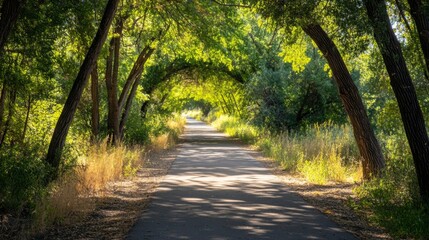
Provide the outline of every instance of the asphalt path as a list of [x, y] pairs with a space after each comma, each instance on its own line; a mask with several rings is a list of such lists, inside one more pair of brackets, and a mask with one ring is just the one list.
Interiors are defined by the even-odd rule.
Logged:
[[152, 198], [151, 202], [141, 217], [129, 233], [127, 239], [145, 239], [150, 240], [173, 239], [193, 239], [197, 240], [210, 239], [217, 240], [234, 239], [356, 239], [354, 236], [342, 229], [319, 211], [307, 203], [299, 196], [288, 191], [287, 187], [261, 163], [249, 155], [249, 150], [245, 149], [241, 144], [219, 132], [205, 123], [188, 118], [185, 132], [182, 136], [182, 142], [178, 147], [178, 156], [171, 169]]

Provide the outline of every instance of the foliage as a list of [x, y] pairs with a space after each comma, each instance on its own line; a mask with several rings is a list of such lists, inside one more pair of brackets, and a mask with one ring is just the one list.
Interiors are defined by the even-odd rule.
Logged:
[[[76, 0], [44, 1], [28, 0], [5, 46], [0, 63], [0, 83], [2, 90], [0, 104], [0, 211], [28, 217], [35, 212], [36, 221], [41, 227], [62, 220], [80, 206], [91, 205], [80, 201], [82, 195], [102, 189], [106, 182], [123, 176], [132, 177], [137, 171], [142, 152], [172, 147], [183, 129], [184, 118], [177, 114], [185, 110], [188, 116], [212, 122], [214, 126], [259, 148], [268, 156], [276, 160], [282, 169], [302, 174], [311, 182], [322, 184], [331, 181], [358, 181], [361, 175], [358, 152], [330, 71], [323, 56], [300, 28], [310, 23], [320, 24], [336, 42], [367, 107], [369, 118], [378, 136], [387, 160], [387, 168], [383, 177], [363, 184], [356, 192], [360, 199], [356, 207], [373, 211], [371, 219], [388, 228], [398, 237], [427, 238], [427, 213], [419, 202], [415, 174], [411, 158], [397, 104], [389, 83], [382, 57], [369, 33], [368, 21], [361, 1], [283, 1], [279, 0], [211, 1], [200, 0], [186, 1], [149, 1], [123, 0], [113, 24], [123, 21], [118, 68], [118, 95], [122, 91], [139, 53], [147, 46], [155, 50], [142, 68], [136, 95], [133, 100], [125, 127], [123, 143], [114, 148], [99, 140], [107, 138], [107, 94], [105, 84], [109, 46], [105, 44], [98, 60], [99, 119], [98, 136], [91, 138], [92, 96], [90, 86], [85, 89], [66, 141], [66, 149], [62, 157], [62, 174], [59, 180], [46, 187], [45, 176], [51, 171], [44, 163], [45, 154], [56, 122], [102, 15], [106, 0], [82, 1]], [[408, 64], [426, 120], [429, 120], [428, 75], [415, 26], [407, 2], [402, 1], [388, 1], [389, 13]], [[120, 35], [111, 33], [108, 40]], [[226, 2], [243, 7], [227, 6]]]
[[406, 144], [405, 136], [399, 134], [397, 135], [387, 135], [382, 137], [388, 160], [387, 165], [382, 177], [364, 183], [354, 190], [359, 200], [356, 202], [350, 202], [351, 206], [358, 210], [370, 212], [369, 219], [373, 222], [384, 227], [390, 231], [394, 237], [401, 238], [409, 237], [418, 238], [428, 238], [429, 232], [427, 227], [429, 223], [429, 214], [428, 210], [420, 200], [417, 181], [414, 167], [409, 148], [402, 147]]

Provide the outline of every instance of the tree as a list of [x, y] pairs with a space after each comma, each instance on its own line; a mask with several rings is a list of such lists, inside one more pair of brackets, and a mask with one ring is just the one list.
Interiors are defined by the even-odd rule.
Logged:
[[25, 3], [25, 0], [4, 0], [1, 7], [0, 12], [0, 58], [2, 55], [3, 49], [7, 39], [12, 30], [12, 29], [16, 22], [18, 18], [22, 8]]
[[424, 8], [423, 4], [421, 0], [408, 0], [408, 3], [410, 7], [410, 12], [416, 26], [420, 43], [423, 53], [426, 65], [426, 68], [429, 72], [429, 19], [427, 15], [428, 14], [424, 12]]
[[298, 26], [302, 28], [307, 35], [309, 35], [319, 48], [328, 62], [330, 69], [331, 69], [338, 88], [338, 92], [351, 122], [357, 145], [360, 153], [363, 158], [364, 178], [367, 179], [374, 175], [379, 175], [384, 167], [385, 161], [380, 146], [371, 126], [364, 106], [356, 86], [354, 83], [342, 57], [335, 44], [322, 28], [317, 22], [316, 2], [310, 1], [306, 2], [296, 1], [287, 2], [281, 1], [262, 1], [259, 5], [260, 11], [266, 16], [288, 27]]
[[429, 203], [429, 141], [422, 112], [418, 101], [416, 92], [404, 58], [402, 53], [401, 46], [392, 28], [387, 11], [385, 0], [363, 0], [372, 26], [375, 40], [381, 53], [390, 78], [390, 83], [395, 94], [397, 100], [406, 134], [413, 157], [420, 189], [420, 194], [422, 199], [425, 203]]
[[51, 140], [46, 158], [47, 163], [53, 168], [53, 172], [51, 176], [51, 180], [57, 177], [60, 164], [62, 150], [64, 146], [68, 131], [74, 116], [84, 88], [93, 69], [96, 61], [107, 36], [109, 29], [115, 15], [119, 0], [109, 0], [107, 4], [96, 35], [94, 38], [90, 47], [81, 66], [78, 74], [74, 82], [63, 109], [55, 127]]

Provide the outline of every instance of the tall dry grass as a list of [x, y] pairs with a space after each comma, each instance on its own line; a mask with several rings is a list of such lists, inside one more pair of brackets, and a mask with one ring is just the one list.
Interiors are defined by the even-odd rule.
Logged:
[[325, 184], [330, 181], [345, 182], [349, 182], [360, 181], [362, 177], [362, 169], [359, 163], [360, 161], [358, 150], [354, 141], [351, 126], [338, 126], [329, 122], [322, 124], [313, 125], [298, 132], [288, 132], [277, 134], [270, 134], [263, 131], [238, 118], [229, 116], [221, 115], [216, 118], [212, 123], [214, 127], [227, 133], [228, 135], [240, 138], [246, 142], [252, 143], [266, 155], [276, 161], [283, 170], [298, 173], [305, 177], [309, 182], [320, 184]]
[[113, 146], [109, 146], [106, 140], [101, 143], [91, 146], [86, 156], [81, 156], [78, 160], [77, 165], [72, 169], [68, 171], [57, 180], [51, 183], [43, 197], [36, 206], [34, 217], [34, 231], [38, 232], [43, 230], [54, 223], [71, 221], [94, 208], [94, 203], [91, 196], [103, 194], [103, 191], [109, 182], [118, 180], [124, 177], [129, 177], [134, 176], [141, 165], [144, 152], [143, 147], [139, 146], [127, 147], [123, 145]]
[[150, 148], [153, 150], [158, 151], [168, 149], [174, 147], [179, 137], [183, 132], [185, 124], [186, 124], [186, 120], [183, 116], [179, 115], [174, 115], [171, 119], [167, 120], [165, 124], [167, 131], [163, 133], [156, 136], [151, 136], [150, 139]]
[[58, 179], [50, 184], [41, 198], [36, 205], [34, 215], [34, 220], [32, 226], [32, 232], [40, 232], [55, 223], [62, 223], [72, 221], [84, 215], [96, 207], [92, 196], [102, 195], [109, 182], [118, 180], [125, 177], [133, 177], [142, 166], [145, 153], [150, 149], [160, 150], [169, 148], [173, 146], [182, 132], [186, 123], [186, 119], [180, 115], [176, 115], [165, 123], [166, 131], [158, 136], [151, 136], [151, 142], [149, 146], [143, 146], [137, 145], [129, 147], [122, 144], [115, 146], [110, 146], [106, 140], [98, 144], [92, 145], [84, 156], [78, 158], [76, 166], [69, 170]]

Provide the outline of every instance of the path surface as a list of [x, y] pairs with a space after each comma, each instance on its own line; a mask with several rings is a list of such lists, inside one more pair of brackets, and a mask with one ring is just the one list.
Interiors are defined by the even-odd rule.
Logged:
[[325, 216], [308, 204], [300, 197], [288, 191], [284, 184], [258, 161], [253, 158], [248, 154], [248, 150], [235, 141], [218, 132], [204, 123], [189, 118], [185, 133], [182, 137], [184, 142], [179, 145], [179, 153], [169, 173], [161, 184], [148, 207], [129, 233], [128, 239], [211, 239], [215, 240], [230, 239], [355, 239], [352, 235], [343, 230]]

